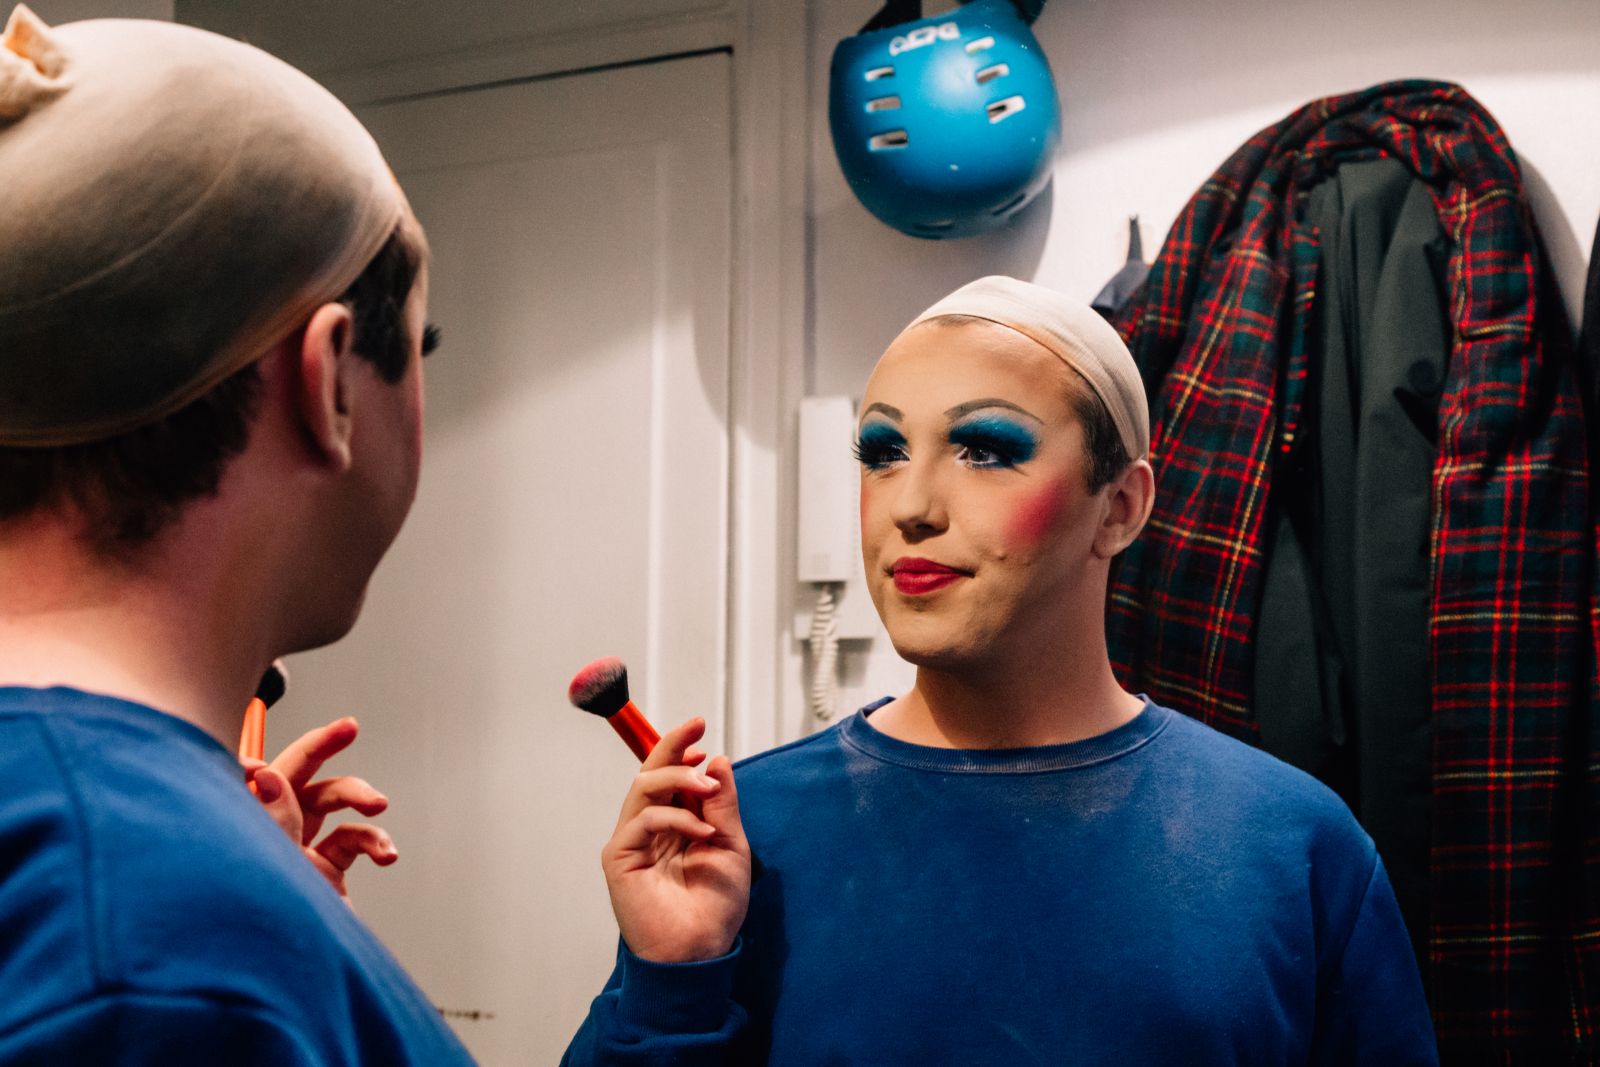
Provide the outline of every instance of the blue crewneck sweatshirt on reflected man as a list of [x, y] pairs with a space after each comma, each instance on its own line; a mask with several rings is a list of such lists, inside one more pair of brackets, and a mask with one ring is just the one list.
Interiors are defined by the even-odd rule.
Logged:
[[649, 964], [620, 947], [617, 967], [568, 1051], [566, 1064], [765, 1064], [806, 1067], [840, 1064], [1186, 1064], [1436, 1064], [1437, 1053], [1419, 974], [1389, 883], [1372, 843], [1337, 796], [1309, 776], [1173, 711], [1149, 703], [1134, 720], [1104, 735], [1065, 745], [994, 751], [951, 750], [908, 744], [880, 733], [867, 719], [885, 700], [817, 735], [739, 763], [736, 772], [744, 825], [762, 866], [737, 946], [722, 960], [676, 965]]

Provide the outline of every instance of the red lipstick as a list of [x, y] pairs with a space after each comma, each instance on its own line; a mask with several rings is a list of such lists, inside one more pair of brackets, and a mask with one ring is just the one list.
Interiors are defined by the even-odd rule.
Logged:
[[896, 561], [892, 568], [893, 579], [898, 592], [909, 595], [925, 595], [941, 589], [959, 579], [970, 575], [966, 572], [926, 559], [906, 557]]

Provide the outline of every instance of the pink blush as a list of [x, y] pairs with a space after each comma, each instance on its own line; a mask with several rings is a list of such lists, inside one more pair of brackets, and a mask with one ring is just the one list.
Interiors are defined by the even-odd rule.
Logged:
[[1033, 546], [1055, 533], [1069, 496], [1068, 486], [1058, 482], [1022, 499], [1010, 517], [1007, 526], [1008, 540], [1020, 546]]

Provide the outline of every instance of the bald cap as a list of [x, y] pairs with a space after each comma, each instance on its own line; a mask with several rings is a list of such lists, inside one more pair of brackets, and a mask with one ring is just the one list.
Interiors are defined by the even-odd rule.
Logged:
[[1065, 362], [1085, 380], [1107, 410], [1130, 459], [1146, 458], [1149, 450], [1149, 421], [1146, 397], [1136, 363], [1116, 330], [1088, 305], [1071, 300], [1052, 289], [1005, 276], [987, 276], [961, 287], [920, 314], [910, 326], [946, 315], [964, 315], [991, 321], [1023, 334]]
[[311, 79], [259, 49], [198, 29], [160, 21], [93, 20], [49, 28], [19, 5], [0, 39], [0, 183], [7, 209], [0, 213], [0, 446], [55, 446], [100, 440], [157, 420], [196, 399], [255, 359], [354, 281], [401, 221], [405, 199], [372, 139], [344, 106]]

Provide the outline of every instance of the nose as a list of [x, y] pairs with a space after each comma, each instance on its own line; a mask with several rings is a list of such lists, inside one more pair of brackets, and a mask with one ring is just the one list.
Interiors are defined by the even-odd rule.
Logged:
[[941, 532], [946, 528], [948, 520], [938, 473], [933, 464], [913, 460], [903, 469], [895, 487], [891, 507], [891, 518], [908, 542], [917, 541]]

